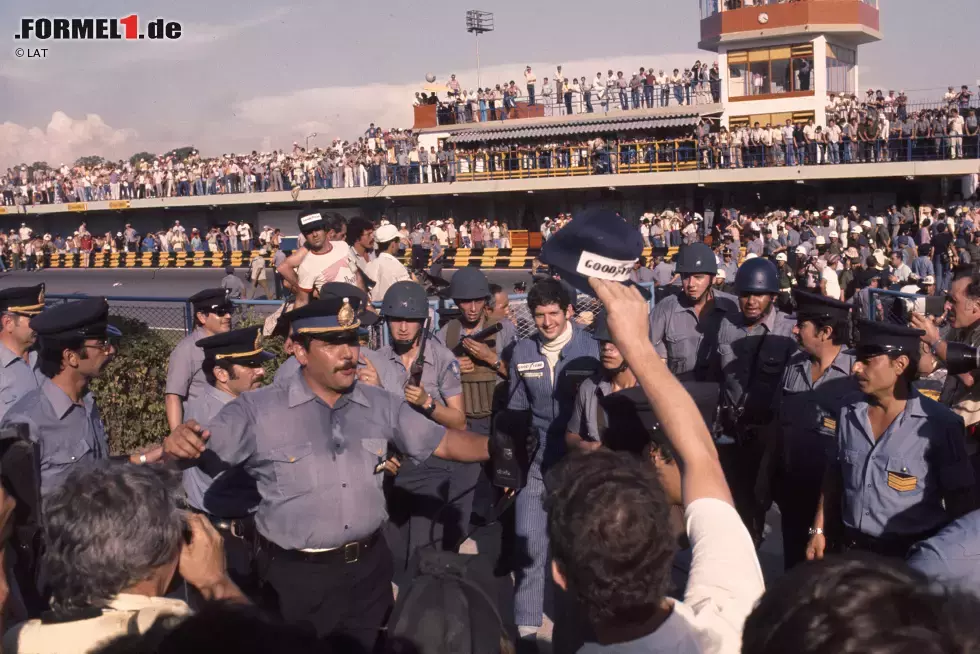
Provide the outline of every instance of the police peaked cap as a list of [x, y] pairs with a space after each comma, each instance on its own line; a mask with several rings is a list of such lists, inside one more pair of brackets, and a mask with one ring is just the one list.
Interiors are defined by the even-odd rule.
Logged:
[[45, 309], [45, 287], [43, 283], [35, 286], [25, 287], [12, 287], [0, 290], [0, 313], [12, 313], [29, 316], [35, 316]]
[[273, 359], [275, 355], [262, 349], [262, 329], [260, 325], [244, 328], [218, 334], [196, 341], [196, 345], [204, 350], [205, 360], [210, 362], [225, 361], [248, 367], [259, 367], [263, 362]]
[[102, 297], [95, 297], [82, 300], [55, 305], [30, 319], [30, 326], [42, 341], [42, 347], [46, 339], [61, 340], [99, 338], [110, 336], [120, 336], [122, 332], [108, 323], [109, 307], [108, 301]]
[[233, 305], [230, 299], [228, 290], [221, 288], [209, 288], [201, 291], [188, 298], [188, 302], [193, 306], [195, 312], [209, 313], [218, 309], [231, 309]]

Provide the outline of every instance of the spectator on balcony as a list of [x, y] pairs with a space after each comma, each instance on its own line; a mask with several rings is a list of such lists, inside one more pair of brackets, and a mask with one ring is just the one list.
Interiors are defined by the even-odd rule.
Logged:
[[936, 158], [943, 158], [946, 145], [948, 130], [948, 120], [943, 112], [936, 112], [932, 120], [933, 154]]
[[571, 82], [565, 85], [564, 101], [566, 110], [566, 115], [573, 115], [573, 101], [575, 93], [580, 93], [580, 88], [577, 79], [572, 78]]
[[805, 147], [806, 163], [814, 166], [817, 162], [817, 135], [814, 121], [811, 117], [803, 129], [803, 135]]
[[650, 109], [654, 107], [654, 87], [656, 83], [656, 77], [652, 68], [645, 70], [641, 68], [641, 73], [643, 73], [643, 86], [644, 100], [646, 108]]
[[719, 103], [720, 101], [721, 79], [719, 66], [718, 62], [715, 62], [709, 72], [708, 78], [709, 82], [712, 99], [714, 103]]
[[631, 94], [632, 108], [636, 109], [640, 108], [640, 95], [643, 82], [641, 77], [644, 69], [641, 68], [639, 72], [633, 74], [629, 84]]
[[625, 78], [622, 71], [617, 71], [616, 82], [616, 88], [618, 91], [620, 110], [629, 110], [629, 99], [628, 94], [629, 80]]
[[604, 83], [605, 89], [604, 109], [607, 113], [609, 110], [609, 106], [618, 92], [618, 80], [612, 69], [609, 69]]
[[692, 101], [692, 86], [694, 82], [694, 76], [690, 68], [685, 70], [682, 76], [682, 82], [684, 90], [684, 94], [685, 102], [679, 104], [684, 104], [691, 105]]
[[965, 153], [967, 157], [976, 158], [980, 153], [978, 150], [978, 127], [978, 120], [974, 109], [969, 109], [964, 120], [964, 132], [967, 138], [966, 140]]
[[680, 73], [679, 69], [675, 68], [669, 80], [670, 87], [673, 89], [674, 96], [678, 105], [683, 105], [684, 89], [684, 80]]
[[973, 93], [969, 89], [967, 85], [962, 85], [961, 89], [957, 95], [957, 105], [961, 113], [969, 108]]
[[949, 132], [949, 154], [951, 159], [963, 158], [963, 140], [962, 136], [964, 131], [965, 121], [963, 117], [955, 107], [950, 111], [948, 134]]
[[557, 65], [556, 72], [554, 78], [554, 82], [556, 94], [556, 101], [561, 102], [564, 96], [566, 79], [563, 74], [561, 65]]
[[460, 93], [460, 84], [457, 80], [455, 74], [451, 74], [450, 80], [447, 85], [448, 88], [447, 95], [452, 98], [458, 96]]
[[593, 86], [584, 75], [580, 80], [579, 88], [582, 96], [582, 100], [584, 104], [584, 111], [587, 113], [593, 113], [592, 98], [592, 94]]
[[794, 138], [794, 126], [792, 120], [787, 118], [784, 125], [781, 130], [785, 149], [785, 166], [797, 166], [797, 156]]

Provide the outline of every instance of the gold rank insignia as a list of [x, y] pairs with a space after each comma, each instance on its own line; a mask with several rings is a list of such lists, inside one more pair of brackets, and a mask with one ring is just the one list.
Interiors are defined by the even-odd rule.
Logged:
[[257, 350], [261, 349], [262, 345], [263, 337], [261, 329], [257, 328], [256, 332], [256, 338], [253, 347], [256, 351]]
[[940, 397], [940, 392], [935, 390], [927, 389], [919, 389], [920, 394], [933, 400], [938, 402]]
[[38, 304], [43, 305], [45, 304], [45, 287], [42, 283], [40, 292], [38, 298]]
[[835, 431], [837, 426], [836, 420], [832, 418], [828, 417], [823, 417], [823, 427], [830, 430]]
[[917, 485], [917, 477], [904, 473], [897, 473], [889, 471], [887, 474], [887, 483], [890, 488], [900, 492], [909, 492], [915, 490]]
[[338, 324], [342, 327], [348, 327], [354, 324], [355, 320], [355, 314], [352, 306], [351, 306], [348, 298], [343, 298], [343, 305], [338, 312], [337, 318], [338, 320]]

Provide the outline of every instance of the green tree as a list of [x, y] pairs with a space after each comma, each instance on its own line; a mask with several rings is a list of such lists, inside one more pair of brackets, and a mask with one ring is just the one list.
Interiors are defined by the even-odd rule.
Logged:
[[103, 157], [96, 155], [91, 155], [80, 157], [75, 161], [75, 166], [80, 166], [91, 167], [101, 165], [107, 161]]
[[184, 146], [170, 151], [177, 160], [181, 160], [185, 159], [191, 155], [191, 153], [196, 152], [196, 148], [192, 145], [188, 146]]
[[45, 170], [49, 168], [47, 162], [43, 161], [36, 161], [27, 167], [30, 171], [41, 170]]
[[142, 160], [149, 162], [156, 158], [157, 155], [146, 151], [142, 151], [134, 154], [128, 159], [133, 166], [137, 164]]

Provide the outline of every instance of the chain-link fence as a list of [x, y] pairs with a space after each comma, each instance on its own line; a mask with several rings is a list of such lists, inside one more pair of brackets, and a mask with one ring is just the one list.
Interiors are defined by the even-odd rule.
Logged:
[[[138, 332], [145, 328], [152, 330], [164, 339], [174, 345], [193, 329], [193, 310], [184, 298], [109, 297], [110, 319], [126, 334]], [[280, 310], [283, 302], [271, 300], [235, 300], [236, 310], [233, 316], [233, 328], [253, 324], [263, 323]], [[510, 316], [517, 328], [518, 338], [529, 337], [536, 332], [533, 316], [527, 305], [527, 295], [510, 295]], [[589, 330], [602, 308], [601, 302], [594, 297], [578, 293], [575, 306], [575, 322]], [[369, 345], [373, 350], [388, 344], [388, 334], [384, 321], [380, 321], [366, 329]], [[48, 295], [47, 305], [84, 299], [86, 295]], [[430, 300], [432, 325], [438, 325], [437, 300]], [[453, 302], [447, 301], [446, 306], [454, 308]], [[380, 311], [380, 303], [374, 303], [375, 309]]]

